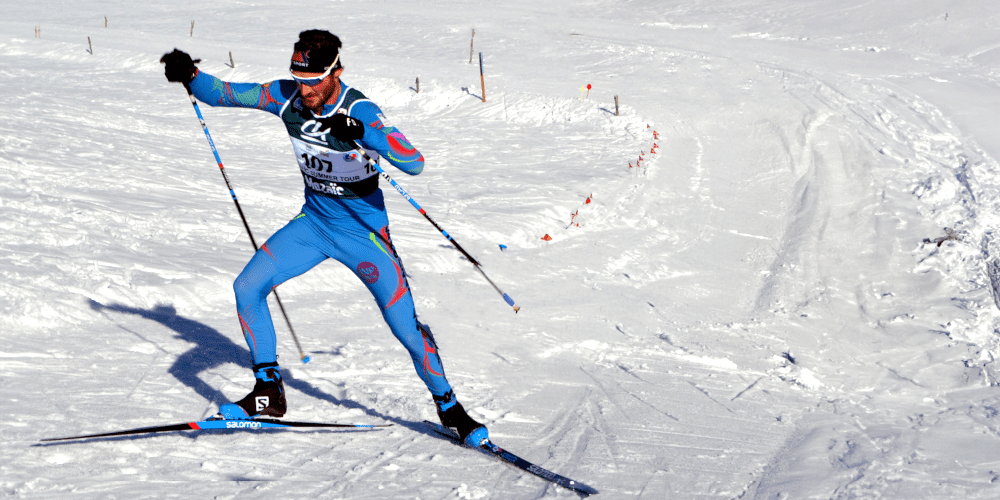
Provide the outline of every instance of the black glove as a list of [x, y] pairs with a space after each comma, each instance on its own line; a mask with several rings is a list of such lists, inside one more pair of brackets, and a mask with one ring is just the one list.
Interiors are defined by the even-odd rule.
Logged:
[[319, 122], [329, 129], [326, 131], [336, 138], [343, 141], [352, 141], [359, 140], [364, 136], [365, 128], [361, 121], [345, 114], [337, 113], [329, 117], [317, 119]]
[[168, 81], [173, 82], [178, 82], [186, 84], [191, 82], [195, 76], [197, 72], [195, 64], [200, 62], [200, 59], [194, 60], [186, 53], [175, 48], [172, 52], [164, 54], [160, 61], [161, 63], [165, 64], [165, 75]]

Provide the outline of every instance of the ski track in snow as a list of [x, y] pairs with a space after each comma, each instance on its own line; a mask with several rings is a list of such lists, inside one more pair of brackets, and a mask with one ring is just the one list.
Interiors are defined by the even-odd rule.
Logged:
[[[538, 465], [593, 486], [606, 498], [958, 498], [998, 497], [1000, 241], [995, 234], [1000, 187], [995, 121], [1000, 66], [994, 34], [999, 15], [984, 4], [933, 0], [909, 6], [832, 1], [660, 2], [525, 3], [491, 7], [445, 1], [419, 5], [347, 1], [334, 5], [307, 1], [299, 8], [329, 11], [328, 27], [345, 39], [345, 80], [377, 101], [429, 160], [420, 177], [390, 172], [523, 308], [517, 316], [422, 217], [384, 185], [394, 240], [408, 271], [420, 319], [432, 326], [457, 395], [500, 445]], [[252, 386], [249, 356], [233, 314], [232, 281], [252, 252], [183, 90], [164, 82], [158, 56], [176, 46], [204, 59], [200, 67], [227, 80], [258, 81], [282, 77], [296, 32], [306, 27], [279, 6], [238, 3], [108, 6], [107, 15], [60, 0], [9, 6], [0, 27], [0, 79], [8, 83], [0, 129], [0, 369], [2, 405], [0, 487], [10, 497], [558, 498], [575, 495], [441, 439], [421, 422], [436, 415], [408, 359], [349, 270], [330, 262], [280, 287], [311, 364], [301, 365], [280, 316], [276, 321], [292, 420], [395, 424], [376, 431], [178, 433], [37, 446], [38, 439], [201, 419]], [[298, 212], [302, 186], [280, 124], [262, 112], [201, 108], [259, 243]], [[475, 50], [485, 53], [487, 102], [465, 53], [473, 27]], [[594, 92], [582, 100], [578, 89], [589, 82]]]

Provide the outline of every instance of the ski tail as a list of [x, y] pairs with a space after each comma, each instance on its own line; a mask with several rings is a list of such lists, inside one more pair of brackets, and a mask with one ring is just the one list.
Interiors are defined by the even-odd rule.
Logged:
[[140, 428], [104, 433], [56, 438], [41, 439], [40, 442], [54, 442], [142, 434], [148, 434], [177, 431], [194, 430], [226, 429], [235, 430], [255, 430], [273, 428], [293, 428], [297, 427], [320, 428], [339, 428], [372, 429], [392, 426], [394, 424], [345, 424], [337, 423], [285, 421], [263, 418], [261, 419], [212, 419], [192, 422]]
[[126, 435], [164, 432], [199, 429], [198, 422], [188, 422], [190, 423], [175, 424], [159, 426], [140, 428], [111, 432], [58, 438], [48, 438], [39, 440], [42, 442], [53, 442], [92, 438], [121, 436]]

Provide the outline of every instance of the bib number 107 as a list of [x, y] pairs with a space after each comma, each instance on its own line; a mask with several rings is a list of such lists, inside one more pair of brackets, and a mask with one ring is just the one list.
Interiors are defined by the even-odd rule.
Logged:
[[305, 153], [301, 155], [303, 160], [303, 165], [313, 170], [320, 172], [324, 172], [328, 173], [332, 172], [332, 162], [328, 160], [325, 160]]

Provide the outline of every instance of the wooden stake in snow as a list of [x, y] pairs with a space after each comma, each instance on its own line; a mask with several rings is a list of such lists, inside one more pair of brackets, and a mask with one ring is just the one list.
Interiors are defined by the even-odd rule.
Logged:
[[230, 62], [230, 66], [231, 68], [235, 68], [235, 64], [233, 60], [232, 52], [230, 50], [229, 54]]
[[416, 78], [415, 87], [416, 93], [418, 93], [420, 92], [420, 88], [419, 77]]
[[472, 37], [470, 40], [470, 55], [469, 64], [472, 64], [474, 52], [474, 39], [475, 31], [476, 30], [472, 29]]
[[88, 39], [89, 52], [92, 56], [93, 54], [93, 50], [91, 40], [91, 39], [88, 35], [87, 39]]
[[193, 31], [195, 23], [195, 21], [192, 21], [191, 24], [190, 32], [190, 36], [193, 37]]
[[104, 18], [105, 24], [104, 22], [106, 29], [108, 26], [108, 21], [107, 16], [104, 16]]
[[486, 102], [485, 84], [484, 73], [483, 59], [483, 55], [480, 51], [479, 57], [481, 77], [482, 95], [482, 102]]
[[614, 96], [615, 104], [615, 116], [619, 116], [619, 102], [618, 95], [616, 95]]
[[40, 37], [40, 25], [36, 25], [35, 28], [35, 37]]

